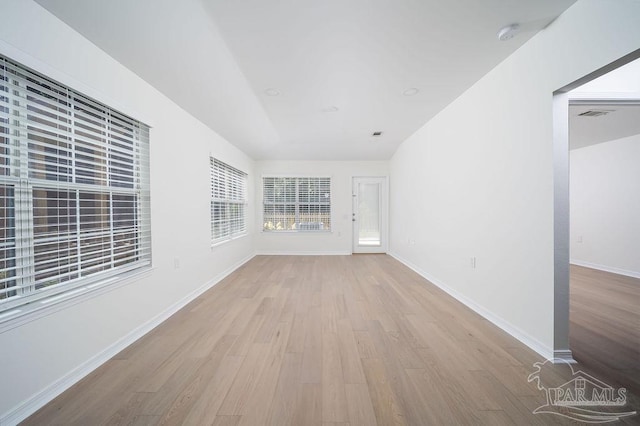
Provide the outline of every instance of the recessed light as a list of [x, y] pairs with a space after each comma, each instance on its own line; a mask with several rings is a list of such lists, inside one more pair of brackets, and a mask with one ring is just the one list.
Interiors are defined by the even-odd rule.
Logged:
[[278, 96], [280, 93], [280, 91], [274, 88], [268, 88], [264, 90], [264, 93], [269, 96]]
[[513, 24], [509, 25], [502, 28], [501, 28], [497, 34], [498, 39], [501, 41], [506, 41], [512, 38], [516, 35], [520, 28], [519, 24]]
[[404, 89], [403, 94], [405, 96], [413, 96], [419, 93], [419, 89], [415, 88], [409, 88], [405, 90]]
[[326, 113], [336, 112], [340, 109], [338, 107], [334, 106], [328, 106], [330, 107], [323, 108], [322, 111]]
[[382, 131], [376, 131], [372, 133], [372, 136], [377, 137], [382, 135]]

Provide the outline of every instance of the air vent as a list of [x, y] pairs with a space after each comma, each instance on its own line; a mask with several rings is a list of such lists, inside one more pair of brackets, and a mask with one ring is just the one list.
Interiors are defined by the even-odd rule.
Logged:
[[382, 135], [382, 131], [376, 131], [372, 133], [372, 136], [377, 137], [377, 136], [381, 136]]
[[612, 110], [590, 110], [579, 114], [579, 116], [586, 117], [593, 117], [604, 116], [614, 111]]

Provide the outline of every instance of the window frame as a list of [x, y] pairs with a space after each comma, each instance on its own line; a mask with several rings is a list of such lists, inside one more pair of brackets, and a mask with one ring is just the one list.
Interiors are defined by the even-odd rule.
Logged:
[[[211, 246], [213, 247], [244, 236], [248, 235], [248, 177], [247, 173], [224, 162], [210, 154], [210, 188], [211, 192], [210, 207]], [[222, 218], [215, 219], [218, 214], [222, 215]], [[236, 214], [237, 210], [240, 210], [240, 214]]]
[[[288, 233], [295, 234], [324, 234], [333, 232], [333, 212], [332, 208], [333, 186], [333, 181], [332, 176], [322, 175], [262, 175], [262, 232], [267, 233], [284, 234]], [[267, 200], [265, 183], [271, 179], [290, 180], [294, 182], [295, 192], [293, 201], [288, 200], [281, 202]], [[292, 229], [288, 226], [283, 229], [267, 229], [267, 222], [274, 226], [272, 222], [268, 222], [266, 210], [268, 206], [281, 206], [285, 211], [287, 207], [293, 207], [293, 224], [296, 227]], [[318, 194], [318, 201], [305, 200], [301, 200], [300, 195], [300, 184], [302, 180], [315, 180], [317, 184], [316, 189], [320, 192], [323, 188], [328, 191], [326, 203], [320, 201], [320, 194]], [[300, 210], [301, 206], [305, 206], [311, 210], [313, 205], [318, 208], [316, 213], [318, 217], [326, 216], [329, 222], [301, 222], [299, 217], [303, 214]], [[310, 226], [305, 229], [299, 228], [302, 223], [311, 223], [324, 225], [321, 229], [313, 229], [315, 226]], [[326, 206], [329, 211], [323, 212], [321, 206]], [[285, 198], [291, 195], [287, 194]]]
[[[3, 268], [2, 272], [14, 270], [13, 280], [5, 280], [4, 298], [0, 299], [0, 323], [42, 309], [109, 287], [141, 275], [151, 269], [149, 126], [5, 55], [0, 53], [0, 87], [0, 134], [1, 140], [0, 165], [8, 171], [0, 174], [0, 187], [13, 188], [14, 254], [12, 259], [4, 252], [2, 261], [13, 260], [15, 266]], [[50, 269], [53, 274], [51, 283], [44, 282]], [[39, 243], [45, 256], [37, 260]], [[96, 151], [102, 153], [102, 168], [98, 167], [99, 161]], [[64, 242], [63, 227], [67, 228], [68, 239]], [[62, 205], [66, 206], [66, 214], [61, 214]], [[87, 228], [97, 224], [96, 232]], [[63, 193], [70, 195], [67, 199], [60, 198]], [[47, 233], [37, 232], [43, 226]], [[68, 248], [60, 250], [66, 241]]]

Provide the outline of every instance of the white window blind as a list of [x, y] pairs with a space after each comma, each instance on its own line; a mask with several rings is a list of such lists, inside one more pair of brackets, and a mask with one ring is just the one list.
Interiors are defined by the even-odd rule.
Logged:
[[149, 264], [151, 256], [150, 232], [148, 155], [149, 131], [147, 126], [96, 101], [5, 58], [0, 55], [0, 311], [74, 288]]
[[217, 159], [210, 157], [211, 193], [211, 234], [212, 244], [231, 239], [247, 233], [246, 219], [247, 195], [247, 174]]
[[263, 231], [331, 231], [331, 179], [327, 177], [263, 177]]

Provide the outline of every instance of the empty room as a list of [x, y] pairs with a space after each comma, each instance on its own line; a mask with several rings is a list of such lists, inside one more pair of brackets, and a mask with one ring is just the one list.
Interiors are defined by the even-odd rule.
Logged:
[[0, 13], [0, 425], [420, 425], [637, 424], [640, 418], [640, 283], [637, 173], [640, 91], [640, 2], [636, 0], [284, 1], [161, 0], [1, 0]]

